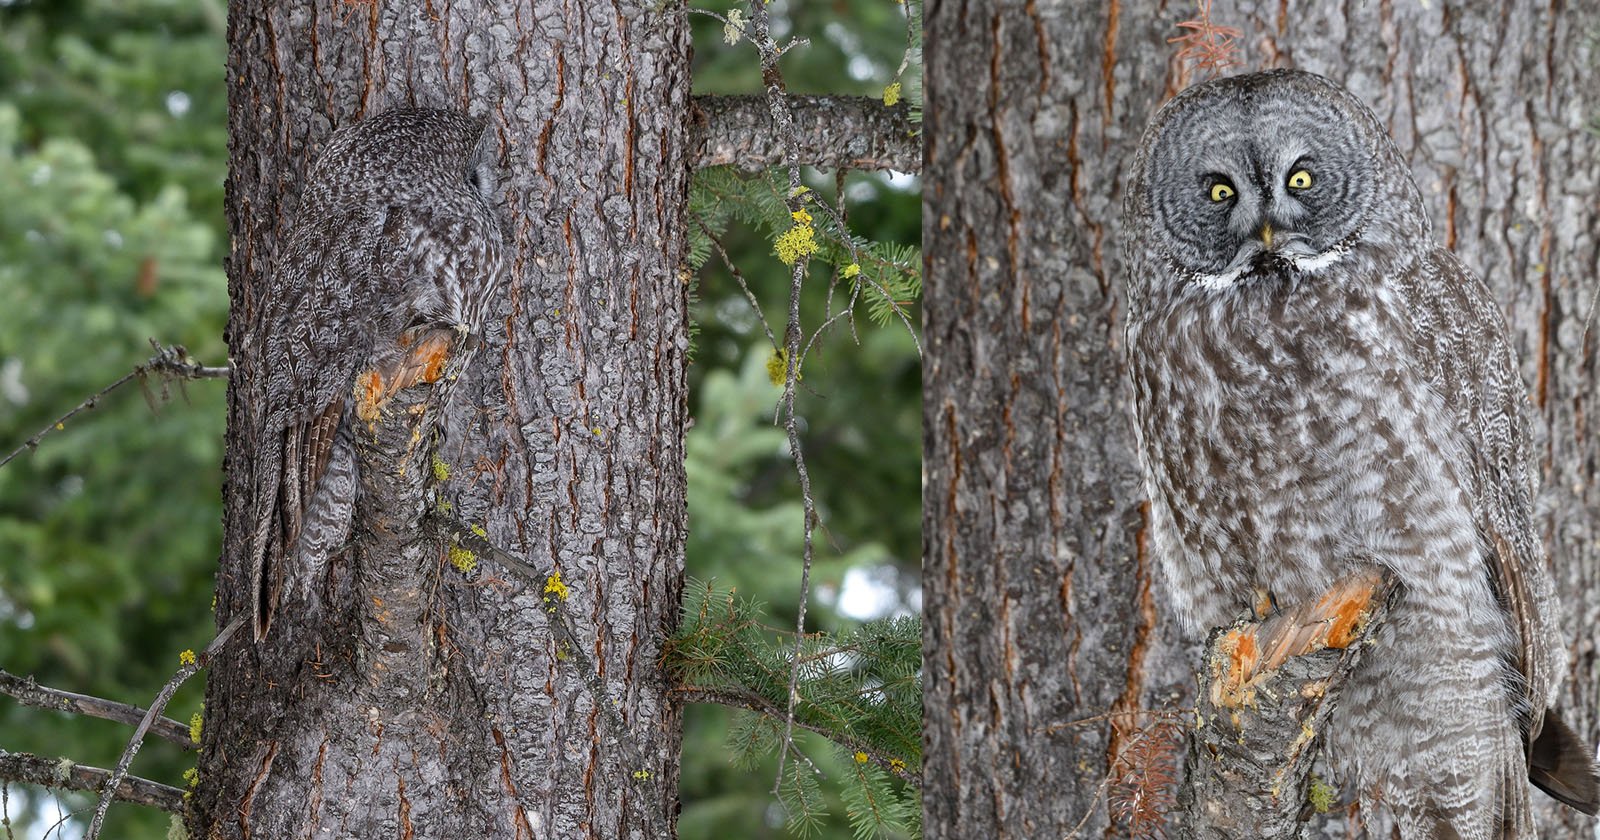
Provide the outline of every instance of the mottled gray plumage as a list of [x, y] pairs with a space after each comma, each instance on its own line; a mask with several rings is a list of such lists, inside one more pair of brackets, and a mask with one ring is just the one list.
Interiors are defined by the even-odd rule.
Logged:
[[1320, 76], [1273, 70], [1210, 82], [1188, 89], [1162, 108], [1145, 133], [1128, 182], [1123, 219], [1129, 305], [1127, 348], [1151, 518], [1150, 535], [1178, 612], [1194, 629], [1224, 625], [1246, 611], [1263, 589], [1283, 604], [1317, 599], [1336, 580], [1363, 566], [1388, 567], [1403, 585], [1401, 598], [1346, 690], [1327, 736], [1332, 760], [1369, 808], [1388, 807], [1406, 838], [1528, 838], [1534, 836], [1526, 779], [1592, 814], [1596, 796], [1592, 754], [1550, 710], [1567, 665], [1544, 550], [1532, 520], [1538, 477], [1529, 437], [1529, 402], [1500, 313], [1485, 284], [1433, 241], [1418, 189], [1382, 123], [1347, 91]]
[[252, 341], [251, 387], [254, 446], [250, 573], [257, 640], [266, 635], [289, 563], [300, 564], [299, 580], [311, 582], [348, 539], [358, 481], [353, 447], [355, 378], [359, 370], [391, 367], [419, 331], [447, 326], [473, 334], [481, 328], [489, 300], [508, 272], [502, 231], [492, 208], [493, 160], [482, 124], [452, 111], [399, 108], [334, 131], [309, 171], [300, 201], [258, 311]]

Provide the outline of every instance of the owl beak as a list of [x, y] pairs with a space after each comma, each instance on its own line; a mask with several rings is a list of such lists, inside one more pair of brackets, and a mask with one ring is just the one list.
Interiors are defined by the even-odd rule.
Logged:
[[1273, 239], [1273, 232], [1270, 223], [1265, 223], [1262, 227], [1259, 233], [1261, 239], [1267, 249], [1271, 250]]

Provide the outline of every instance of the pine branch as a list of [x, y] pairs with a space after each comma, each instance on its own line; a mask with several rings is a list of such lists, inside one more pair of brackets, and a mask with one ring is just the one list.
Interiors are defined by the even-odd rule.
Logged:
[[[679, 702], [712, 704], [750, 711], [780, 722], [786, 720], [786, 710], [765, 697], [751, 692], [734, 689], [690, 686], [677, 686], [670, 691]], [[902, 761], [886, 755], [872, 745], [830, 729], [797, 719], [794, 725], [822, 736], [850, 752], [865, 755], [868, 760], [919, 790], [922, 785], [920, 774], [911, 772]]]
[[689, 156], [695, 168], [730, 165], [748, 174], [786, 163], [786, 143], [792, 138], [800, 164], [827, 169], [880, 170], [919, 173], [922, 167], [922, 144], [906, 104], [887, 106], [879, 99], [862, 96], [789, 96], [790, 136], [781, 133], [766, 96], [701, 95], [693, 98]]
[[[75, 763], [65, 759], [55, 759], [24, 753], [12, 753], [0, 748], [0, 779], [38, 785], [54, 789], [84, 791], [102, 791], [111, 775], [111, 771]], [[120, 780], [114, 795], [115, 800], [147, 806], [171, 813], [182, 813], [185, 803], [183, 790], [139, 777], [126, 776]]]
[[[0, 692], [14, 698], [24, 705], [115, 721], [138, 727], [148, 711], [129, 704], [61, 690], [37, 684], [32, 677], [22, 678], [0, 669]], [[155, 735], [189, 750], [197, 749], [199, 745], [192, 740], [188, 726], [170, 718], [159, 716], [152, 722], [151, 731]]]
[[[753, 711], [757, 714], [738, 724], [729, 741], [736, 757], [794, 748], [784, 736], [790, 711], [788, 704], [790, 675], [800, 672], [793, 726], [821, 734], [847, 752], [857, 772], [844, 780], [844, 796], [865, 810], [851, 815], [871, 818], [880, 829], [901, 825], [906, 794], [858, 789], [878, 784], [878, 767], [920, 789], [921, 707], [920, 667], [921, 625], [915, 618], [879, 620], [840, 634], [810, 633], [792, 643], [783, 632], [757, 621], [761, 606], [736, 598], [731, 591], [692, 583], [687, 587], [684, 619], [663, 652], [678, 695]], [[808, 760], [799, 751], [778, 795], [786, 805], [805, 806]], [[804, 809], [790, 808], [791, 827], [800, 828], [809, 816]]]
[[1227, 69], [1241, 64], [1237, 42], [1242, 34], [1239, 28], [1217, 25], [1211, 18], [1212, 0], [1197, 0], [1198, 13], [1196, 18], [1176, 23], [1177, 28], [1187, 30], [1185, 34], [1167, 39], [1167, 43], [1182, 45], [1174, 57], [1179, 65], [1179, 88], [1187, 85], [1191, 69], [1196, 69], [1208, 73], [1207, 78], [1215, 78]]

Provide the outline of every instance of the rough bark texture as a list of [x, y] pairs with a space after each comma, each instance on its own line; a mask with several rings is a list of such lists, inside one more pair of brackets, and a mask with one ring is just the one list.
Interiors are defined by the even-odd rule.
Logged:
[[[398, 104], [450, 107], [488, 117], [502, 154], [501, 209], [514, 247], [515, 273], [481, 348], [446, 406], [442, 443], [425, 433], [428, 417], [405, 410], [437, 393], [424, 386], [405, 392], [361, 448], [364, 484], [352, 547], [330, 570], [322, 606], [280, 615], [263, 645], [238, 638], [217, 658], [208, 681], [205, 740], [190, 827], [195, 837], [380, 837], [659, 838], [673, 835], [681, 723], [657, 655], [679, 607], [685, 522], [683, 466], [685, 299], [679, 268], [687, 184], [689, 52], [682, 11], [652, 3], [513, 2], [402, 4], [241, 0], [230, 10], [230, 347], [253, 319], [307, 163], [333, 127]], [[471, 580], [450, 566], [424, 515], [441, 502], [537, 569], [558, 570], [570, 589], [567, 611], [604, 695], [598, 699], [552, 637], [541, 590], [485, 559]], [[249, 529], [242, 391], [230, 388], [224, 552], [218, 579], [218, 621], [246, 608], [244, 550]], [[449, 468], [440, 482], [429, 459], [436, 453]], [[601, 704], [612, 707], [628, 729], [619, 733]]]
[[[925, 552], [927, 697], [925, 820], [930, 838], [1064, 836], [1088, 813], [1079, 836], [1124, 834], [1099, 803], [1101, 783], [1144, 719], [1122, 713], [1188, 698], [1196, 659], [1171, 623], [1142, 540], [1141, 497], [1119, 356], [1122, 336], [1117, 228], [1123, 164], [1156, 106], [1181, 86], [1170, 38], [1195, 7], [1139, 0], [1084, 4], [1055, 0], [931, 0], [927, 8], [926, 202], [927, 303]], [[1244, 0], [1215, 6], [1215, 23], [1240, 28], [1243, 70], [1290, 65], [1339, 79], [1374, 107], [1412, 163], [1441, 240], [1486, 278], [1504, 306], [1540, 416], [1547, 490], [1542, 513], [1574, 660], [1563, 706], [1577, 729], [1595, 741], [1600, 665], [1591, 628], [1600, 626], [1600, 435], [1592, 425], [1597, 333], [1584, 331], [1600, 268], [1600, 140], [1584, 126], [1600, 109], [1593, 87], [1597, 2], [1516, 2], [1311, 4]], [[1534, 792], [1546, 836], [1578, 836], [1591, 822]]]
[[1313, 767], [1343, 686], [1363, 655], [1372, 655], [1367, 642], [1386, 617], [1396, 586], [1376, 573], [1347, 579], [1316, 602], [1295, 605], [1268, 618], [1214, 631], [1207, 646], [1188, 749], [1185, 775], [1177, 797], [1179, 837], [1195, 840], [1288, 840], [1302, 836]]
[[[802, 162], [825, 169], [890, 170], [911, 173], [920, 172], [922, 161], [921, 141], [913, 130], [908, 105], [885, 106], [880, 99], [861, 96], [803, 96], [790, 94], [789, 103]], [[698, 166], [735, 165], [743, 171], [756, 172], [784, 163], [785, 150], [766, 95], [746, 96], [696, 96], [694, 130], [691, 142], [691, 156]]]

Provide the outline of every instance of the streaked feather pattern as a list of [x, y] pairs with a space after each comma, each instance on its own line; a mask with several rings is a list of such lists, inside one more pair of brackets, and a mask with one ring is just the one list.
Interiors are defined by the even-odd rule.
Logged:
[[[1147, 129], [1129, 178], [1123, 215], [1129, 306], [1127, 347], [1141, 456], [1152, 510], [1152, 542], [1177, 611], [1196, 628], [1223, 625], [1248, 608], [1259, 587], [1284, 604], [1315, 599], [1339, 578], [1362, 566], [1386, 566], [1401, 580], [1403, 595], [1342, 697], [1328, 740], [1334, 763], [1371, 807], [1391, 811], [1405, 839], [1524, 840], [1534, 836], [1528, 780], [1578, 809], [1595, 808], [1593, 753], [1550, 710], [1567, 667], [1546, 556], [1532, 520], [1539, 473], [1532, 452], [1528, 398], [1501, 315], [1485, 283], [1435, 246], [1415, 183], [1385, 129], [1364, 105], [1328, 79], [1293, 71], [1270, 71], [1214, 81], [1187, 90], [1165, 106]], [[1288, 187], [1286, 176], [1302, 169], [1325, 191]], [[1231, 186], [1226, 203], [1205, 198], [1204, 187], [1222, 178]]]
[[254, 442], [252, 512], [255, 523], [248, 564], [256, 640], [266, 637], [287, 578], [299, 580], [298, 593], [311, 598], [329, 559], [338, 554], [347, 540], [359, 482], [351, 437], [353, 388], [357, 371], [392, 362], [404, 349], [399, 340], [408, 327], [424, 324], [480, 331], [488, 304], [508, 273], [502, 230], [487, 193], [492, 165], [483, 124], [451, 111], [398, 108], [335, 131], [309, 171], [301, 199], [263, 298], [250, 347], [259, 355], [241, 367], [252, 375]]

